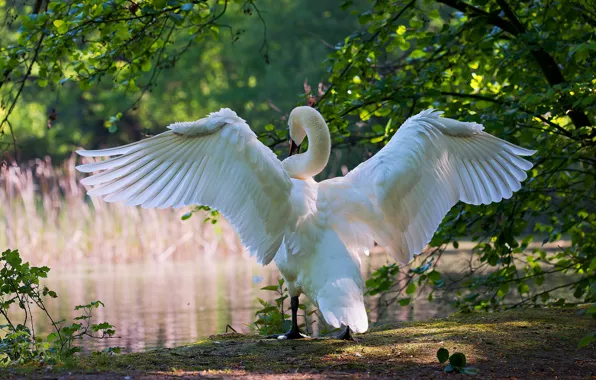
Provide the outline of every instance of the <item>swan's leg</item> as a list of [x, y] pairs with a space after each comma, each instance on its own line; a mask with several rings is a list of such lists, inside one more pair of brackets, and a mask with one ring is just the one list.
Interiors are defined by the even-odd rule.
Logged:
[[267, 338], [280, 339], [298, 339], [307, 338], [308, 336], [302, 333], [299, 329], [297, 319], [297, 315], [299, 303], [299, 297], [294, 295], [291, 299], [292, 324], [291, 329], [284, 334], [274, 335], [267, 336]]
[[345, 329], [340, 332], [337, 336], [335, 336], [336, 339], [345, 340], [356, 340], [352, 337], [351, 332], [349, 326], [345, 326]]

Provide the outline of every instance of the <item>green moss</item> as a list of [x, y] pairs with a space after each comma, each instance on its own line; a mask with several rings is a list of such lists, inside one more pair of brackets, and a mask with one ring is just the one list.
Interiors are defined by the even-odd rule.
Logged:
[[[422, 322], [400, 323], [373, 328], [368, 333], [357, 336], [358, 342], [348, 342], [329, 339], [313, 339], [297, 341], [266, 340], [256, 336], [237, 334], [223, 334], [186, 346], [120, 355], [94, 354], [54, 367], [52, 373], [59, 374], [65, 372], [116, 374], [151, 374], [156, 376], [202, 374], [225, 375], [296, 373], [369, 373], [381, 376], [399, 372], [401, 376], [429, 376], [443, 370], [435, 356], [438, 348], [445, 347], [451, 352], [464, 352], [470, 364], [480, 369], [483, 378], [510, 376], [551, 376], [558, 373], [567, 376], [582, 376], [596, 370], [593, 359], [596, 355], [594, 347], [577, 350], [577, 342], [588, 331], [595, 328], [593, 319], [579, 315], [578, 309], [533, 309], [485, 314], [456, 315], [449, 318]], [[4, 376], [31, 371], [29, 367], [15, 369]], [[32, 374], [47, 375], [44, 370], [38, 369]]]

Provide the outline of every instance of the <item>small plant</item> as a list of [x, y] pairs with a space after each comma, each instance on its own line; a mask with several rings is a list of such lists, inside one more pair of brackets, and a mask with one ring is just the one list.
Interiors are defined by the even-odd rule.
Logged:
[[[289, 296], [283, 279], [279, 279], [277, 285], [271, 285], [261, 288], [261, 290], [277, 292], [279, 296], [274, 301], [275, 305], [260, 298], [256, 298], [263, 307], [254, 314], [258, 318], [252, 324], [256, 329], [260, 335], [267, 335], [284, 333], [290, 329], [291, 323], [289, 309], [285, 309], [284, 305], [285, 301]], [[299, 328], [304, 328], [305, 332], [309, 334], [313, 322], [309, 319], [313, 314], [317, 312], [317, 309], [311, 310], [304, 304], [300, 304], [299, 308], [303, 313], [304, 323], [299, 324]]]
[[[57, 294], [45, 286], [40, 286], [40, 279], [47, 277], [50, 267], [35, 267], [23, 262], [17, 250], [5, 250], [0, 257], [0, 315], [6, 320], [5, 324], [0, 325], [0, 332], [3, 336], [0, 340], [0, 364], [11, 364], [32, 362], [51, 363], [70, 357], [81, 349], [74, 345], [74, 341], [87, 337], [101, 339], [111, 337], [116, 333], [113, 326], [106, 322], [96, 324], [92, 322], [92, 310], [105, 306], [101, 301], [95, 301], [85, 305], [76, 306], [74, 310], [81, 310], [82, 314], [75, 318], [75, 322], [71, 324], [65, 324], [65, 320], [55, 320], [48, 311], [44, 302], [44, 297], [57, 298]], [[38, 307], [49, 320], [54, 330], [44, 339], [36, 335], [33, 320], [32, 308]], [[10, 317], [8, 311], [11, 306], [18, 307], [23, 317], [17, 321], [13, 320], [14, 313]], [[119, 353], [119, 347], [107, 349], [109, 353]]]
[[457, 352], [451, 355], [450, 355], [448, 350], [444, 348], [440, 348], [437, 352], [437, 358], [441, 364], [450, 361], [444, 369], [445, 373], [453, 373], [451, 372], [466, 374], [471, 375], [475, 375], [479, 373], [479, 371], [477, 368], [471, 367], [466, 366], [466, 356], [462, 353]]
[[256, 311], [255, 316], [258, 318], [253, 323], [260, 335], [280, 334], [290, 329], [291, 326], [290, 315], [285, 313], [284, 302], [289, 296], [287, 293], [287, 289], [284, 285], [284, 279], [279, 279], [277, 285], [271, 285], [260, 288], [263, 290], [276, 292], [280, 295], [274, 300], [275, 305], [268, 302], [260, 298], [256, 298], [262, 306], [262, 309]]
[[187, 220], [192, 217], [194, 213], [202, 211], [203, 211], [209, 214], [206, 217], [203, 222], [206, 223], [210, 222], [212, 224], [216, 224], [217, 222], [217, 217], [219, 216], [219, 212], [216, 210], [214, 210], [207, 206], [201, 205], [197, 205], [190, 211], [183, 215], [182, 215], [181, 219], [183, 220]]

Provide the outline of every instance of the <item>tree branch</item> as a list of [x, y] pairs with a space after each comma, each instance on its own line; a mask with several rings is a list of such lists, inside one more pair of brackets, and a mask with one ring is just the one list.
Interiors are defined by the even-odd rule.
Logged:
[[[516, 37], [522, 34], [526, 33], [526, 29], [516, 16], [515, 13], [505, 0], [495, 0], [507, 18], [506, 20], [492, 13], [488, 13], [478, 8], [472, 6], [460, 0], [438, 0], [439, 2], [459, 10], [472, 17], [483, 17], [487, 19], [487, 22], [504, 30]], [[530, 46], [530, 51], [551, 87], [566, 82], [562, 73], [553, 57], [538, 44], [534, 46]], [[573, 107], [573, 101], [568, 94], [561, 94], [561, 103], [565, 112], [570, 118], [576, 127], [588, 126], [592, 124], [583, 109]]]
[[[560, 84], [565, 83], [564, 77], [553, 57], [540, 46], [537, 44], [535, 48], [531, 48], [531, 53], [542, 71], [550, 86], [554, 86]], [[589, 126], [591, 122], [583, 110], [578, 108], [574, 108], [572, 98], [566, 94], [562, 94], [561, 99], [567, 114], [571, 119], [573, 123], [576, 127]], [[505, 0], [495, 0], [514, 27], [518, 34], [526, 33], [526, 29], [516, 16], [515, 13]]]
[[40, 12], [44, 2], [44, 0], [36, 0], [35, 6], [34, 6], [32, 14], [38, 14]]
[[18, 159], [18, 153], [15, 135], [9, 120], [11, 114], [18, 101], [29, 76], [31, 75], [32, 68], [36, 61], [42, 45], [44, 39], [46, 35], [42, 28], [41, 36], [35, 48], [34, 55], [24, 75], [19, 88], [10, 106], [6, 112], [4, 119], [0, 123], [0, 130], [1, 132], [5, 124], [8, 124], [11, 132], [15, 153], [15, 159]]
[[[402, 9], [385, 24], [384, 27], [378, 29], [365, 43], [373, 42], [386, 27], [390, 26], [402, 16], [411, 6], [415, 5], [416, 0], [412, 0], [405, 5]], [[343, 77], [351, 68], [356, 61], [356, 57], [364, 50], [364, 44], [354, 56], [351, 61], [342, 71], [337, 78]], [[317, 104], [321, 103], [331, 91], [334, 86], [333, 82], [322, 96], [318, 99]]]
[[459, 0], [439, 0], [439, 2], [449, 6], [458, 10], [462, 12], [467, 15], [474, 17], [482, 17], [486, 18], [489, 23], [500, 28], [501, 29], [508, 32], [513, 35], [517, 36], [516, 28], [511, 23], [495, 14], [486, 12], [480, 9], [468, 4], [463, 1]]
[[[505, 105], [513, 105], [512, 102], [502, 100], [476, 94], [463, 94], [454, 92], [442, 91], [441, 92], [442, 95], [451, 96], [462, 98], [467, 98], [480, 100]], [[571, 133], [560, 126], [552, 122], [540, 115], [536, 115], [528, 110], [523, 108], [519, 108], [520, 110], [529, 114], [539, 119], [550, 126], [556, 129], [563, 135], [569, 138], [573, 137]]]

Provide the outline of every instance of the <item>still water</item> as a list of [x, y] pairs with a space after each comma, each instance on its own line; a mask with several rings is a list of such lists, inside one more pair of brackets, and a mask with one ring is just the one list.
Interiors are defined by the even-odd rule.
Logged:
[[[227, 324], [239, 332], [250, 332], [250, 323], [255, 319], [254, 314], [260, 307], [257, 298], [272, 299], [276, 293], [260, 290], [263, 286], [275, 284], [280, 276], [274, 264], [264, 267], [258, 265], [254, 259], [240, 255], [221, 258], [210, 256], [190, 262], [171, 262], [139, 264], [116, 264], [92, 266], [54, 265], [44, 285], [57, 292], [58, 298], [49, 300], [46, 305], [53, 318], [71, 320], [81, 313], [73, 310], [74, 306], [101, 299], [106, 307], [93, 310], [94, 323], [106, 321], [116, 326], [117, 338], [106, 340], [82, 340], [84, 350], [94, 350], [112, 346], [121, 346], [132, 352], [160, 347], [171, 347], [194, 342], [214, 334], [225, 332]], [[412, 307], [393, 306], [383, 318], [387, 320], [417, 320], [448, 315], [451, 310], [445, 302], [428, 303], [425, 297], [420, 297]], [[390, 260], [384, 253], [378, 253], [362, 261], [363, 274], [366, 278], [372, 271]], [[39, 313], [35, 313], [34, 318], [37, 333], [44, 336], [51, 331], [48, 321]], [[367, 305], [371, 310], [369, 316], [373, 322], [377, 319], [375, 310], [376, 300], [368, 296]], [[307, 301], [303, 295], [300, 302]]]

